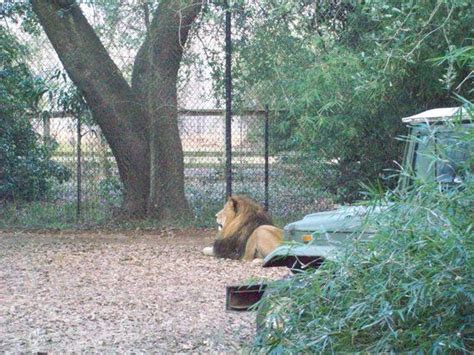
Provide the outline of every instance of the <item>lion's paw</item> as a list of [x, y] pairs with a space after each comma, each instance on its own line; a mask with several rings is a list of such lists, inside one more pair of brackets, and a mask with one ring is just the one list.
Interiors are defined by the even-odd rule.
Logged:
[[211, 247], [205, 247], [202, 251], [204, 255], [210, 256], [214, 256], [214, 253], [212, 245]]
[[262, 265], [264, 261], [264, 259], [258, 258], [252, 260], [252, 264], [257, 265]]

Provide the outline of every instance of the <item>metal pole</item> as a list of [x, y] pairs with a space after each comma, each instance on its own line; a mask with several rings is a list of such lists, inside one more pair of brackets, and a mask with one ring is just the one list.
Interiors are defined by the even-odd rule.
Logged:
[[79, 115], [78, 114], [77, 121], [77, 172], [76, 170], [77, 178], [77, 195], [76, 218], [78, 223], [79, 223], [81, 215], [81, 160], [82, 153], [81, 148], [81, 142], [82, 138], [81, 129], [81, 120]]
[[224, 4], [225, 12], [225, 84], [226, 106], [225, 120], [226, 124], [225, 133], [226, 157], [226, 166], [225, 170], [226, 182], [226, 196], [228, 197], [232, 195], [232, 131], [231, 127], [232, 123], [232, 91], [231, 62], [232, 57], [231, 24], [231, 13], [228, 2], [229, 1], [225, 0]]
[[264, 170], [265, 168], [264, 177], [264, 188], [265, 200], [264, 202], [265, 206], [265, 210], [268, 211], [269, 209], [269, 110], [268, 105], [265, 105], [264, 122], [264, 155], [265, 165]]
[[45, 145], [49, 146], [50, 142], [50, 125], [51, 127], [50, 120], [50, 114], [48, 111], [47, 113], [43, 113], [43, 141]]

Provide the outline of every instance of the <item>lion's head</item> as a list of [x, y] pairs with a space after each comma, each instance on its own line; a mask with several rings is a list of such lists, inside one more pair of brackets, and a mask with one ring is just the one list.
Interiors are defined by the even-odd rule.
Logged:
[[248, 238], [256, 228], [262, 225], [272, 225], [271, 218], [258, 203], [245, 196], [236, 195], [229, 198], [222, 210], [216, 214], [216, 221], [218, 226], [219, 232], [218, 236], [214, 244], [214, 251], [217, 256], [234, 259], [238, 259], [243, 255]]
[[216, 223], [219, 231], [223, 231], [222, 230], [226, 224], [226, 221], [232, 221], [235, 217], [236, 213], [235, 208], [235, 203], [233, 199], [229, 198], [222, 209], [216, 214]]

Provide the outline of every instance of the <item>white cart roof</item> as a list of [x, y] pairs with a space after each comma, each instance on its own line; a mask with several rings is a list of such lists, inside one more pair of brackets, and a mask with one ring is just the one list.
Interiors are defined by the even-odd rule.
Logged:
[[458, 119], [462, 114], [463, 118], [467, 118], [467, 114], [466, 110], [461, 107], [452, 107], [448, 108], [439, 108], [428, 110], [418, 114], [411, 116], [402, 118], [402, 122], [411, 124], [422, 123], [441, 121], [446, 121], [451, 120], [457, 117]]

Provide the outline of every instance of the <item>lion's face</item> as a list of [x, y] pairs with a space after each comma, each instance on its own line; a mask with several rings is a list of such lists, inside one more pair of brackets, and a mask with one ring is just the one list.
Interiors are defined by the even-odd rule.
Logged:
[[226, 203], [223, 208], [223, 209], [219, 211], [216, 215], [216, 221], [218, 228], [219, 232], [220, 231], [226, 226], [226, 223], [228, 223], [234, 218], [236, 214], [235, 210], [234, 201], [230, 198]]

